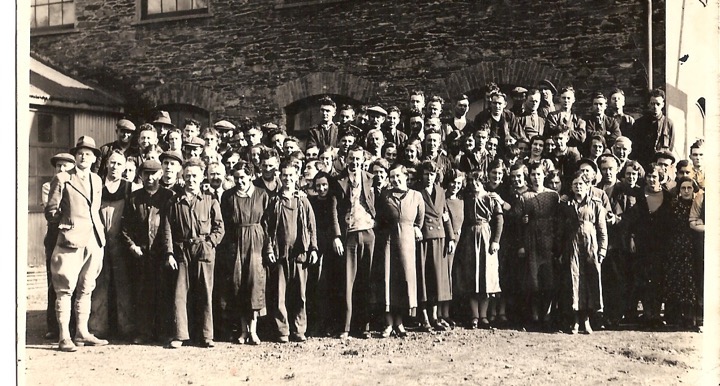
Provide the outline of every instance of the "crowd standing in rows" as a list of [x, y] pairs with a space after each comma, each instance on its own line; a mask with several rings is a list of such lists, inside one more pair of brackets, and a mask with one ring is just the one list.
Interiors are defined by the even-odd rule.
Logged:
[[307, 336], [372, 337], [406, 336], [411, 331], [443, 331], [455, 328], [515, 328], [535, 331], [579, 333], [631, 324], [657, 329], [669, 323], [696, 330], [702, 321], [704, 202], [703, 139], [690, 147], [690, 160], [676, 160], [674, 125], [663, 113], [665, 96], [661, 89], [649, 92], [647, 113], [636, 120], [625, 114], [623, 90], [592, 94], [592, 111], [586, 116], [573, 109], [576, 94], [572, 87], [561, 88], [556, 111], [554, 84], [544, 80], [537, 89], [515, 88], [513, 110], [506, 109], [508, 97], [492, 82], [485, 91], [487, 109], [470, 118], [468, 96], [457, 96], [448, 117], [443, 114], [444, 99], [413, 90], [407, 108], [336, 105], [328, 96], [318, 100], [323, 122], [309, 129], [306, 145], [273, 123], [260, 125], [247, 118], [237, 126], [225, 119], [203, 129], [197, 120], [186, 119], [179, 130], [164, 111], [152, 122], [138, 126], [125, 118], [117, 122], [117, 140], [98, 148], [91, 137], [80, 137], [75, 147], [50, 159], [58, 174], [43, 189], [48, 230], [45, 242], [48, 265], [48, 338], [58, 338], [60, 351], [76, 351], [79, 345], [108, 345], [106, 338], [124, 339], [137, 344], [160, 342], [173, 349], [189, 342], [213, 348], [215, 339], [259, 345], [258, 322], [266, 319], [276, 342], [305, 341]]

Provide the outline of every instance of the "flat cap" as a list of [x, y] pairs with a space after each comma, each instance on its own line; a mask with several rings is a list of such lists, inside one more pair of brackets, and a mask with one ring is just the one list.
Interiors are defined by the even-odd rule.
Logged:
[[214, 124], [214, 128], [220, 130], [235, 130], [236, 126], [230, 122], [226, 120], [220, 120]]
[[596, 163], [596, 162], [589, 158], [584, 158], [580, 160], [579, 160], [577, 164], [578, 169], [581, 165], [586, 164], [590, 165], [597, 174], [599, 171], [599, 169]]
[[675, 163], [676, 159], [675, 157], [670, 150], [666, 149], [662, 149], [660, 150], [655, 152], [653, 159], [656, 162], [659, 158], [670, 159], [672, 163]]
[[136, 127], [134, 123], [129, 120], [125, 119], [121, 119], [116, 123], [116, 127], [119, 129], [131, 131], [135, 131]]
[[554, 84], [550, 81], [546, 79], [543, 79], [543, 80], [539, 82], [539, 86], [542, 90], [542, 88], [546, 88], [552, 91], [554, 93], [552, 94], [557, 94], [557, 89]]
[[175, 160], [181, 164], [182, 164], [184, 160], [182, 155], [180, 152], [176, 151], [171, 151], [169, 150], [164, 152], [159, 156], [160, 162], [162, 162], [167, 158], [171, 158], [169, 159]]
[[516, 87], [510, 92], [514, 95], [521, 95], [527, 93], [528, 91], [527, 89], [519, 86], [517, 87]]
[[202, 139], [198, 137], [192, 137], [189, 142], [183, 142], [183, 147], [187, 146], [192, 147], [204, 147], [206, 142]]
[[154, 172], [161, 170], [161, 163], [155, 160], [147, 160], [142, 163], [140, 167], [140, 171], [143, 172], [147, 171]]
[[51, 166], [55, 167], [57, 162], [60, 161], [65, 161], [74, 164], [76, 163], [74, 156], [68, 153], [59, 153], [53, 156], [50, 160]]
[[383, 116], [387, 116], [387, 111], [381, 107], [379, 106], [373, 106], [367, 109], [368, 114], [369, 113], [373, 113], [378, 114]]

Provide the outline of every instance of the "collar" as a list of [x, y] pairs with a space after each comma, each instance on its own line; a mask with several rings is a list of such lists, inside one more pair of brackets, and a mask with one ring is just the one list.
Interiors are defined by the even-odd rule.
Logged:
[[251, 197], [255, 190], [254, 185], [250, 184], [250, 186], [247, 191], [248, 192], [243, 192], [238, 189], [236, 192], [239, 197]]

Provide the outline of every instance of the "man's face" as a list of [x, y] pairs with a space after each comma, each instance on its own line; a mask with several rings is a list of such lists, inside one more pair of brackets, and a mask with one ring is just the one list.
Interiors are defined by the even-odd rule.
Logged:
[[657, 159], [657, 163], [665, 176], [669, 175], [670, 169], [671, 171], [673, 166], [673, 162], [672, 160], [668, 158], [663, 158], [661, 157]]
[[107, 161], [107, 175], [111, 177], [113, 181], [122, 178], [122, 174], [125, 168], [125, 163], [126, 161], [124, 157], [119, 154], [112, 154]]
[[442, 112], [442, 106], [440, 102], [435, 101], [428, 103], [428, 108], [429, 118], [439, 118]]
[[492, 115], [497, 116], [501, 114], [506, 105], [506, 103], [505, 99], [501, 96], [494, 96], [491, 98], [490, 105], [490, 110]]
[[457, 101], [454, 108], [456, 117], [461, 117], [465, 115], [468, 112], [469, 108], [469, 101], [466, 99], [462, 99]]
[[575, 97], [574, 92], [570, 91], [565, 91], [560, 95], [560, 99], [561, 105], [565, 111], [570, 111], [575, 101]]
[[489, 153], [493, 155], [494, 156], [497, 154], [498, 146], [499, 145], [497, 136], [489, 139], [487, 144], [486, 147]]
[[184, 148], [184, 153], [189, 157], [200, 157], [202, 153], [203, 149], [202, 147], [198, 146], [187, 146], [187, 144]]
[[118, 139], [119, 142], [123, 144], [128, 144], [129, 143], [133, 133], [133, 131], [118, 128], [116, 131]]
[[414, 133], [418, 133], [423, 130], [424, 125], [421, 117], [413, 117], [409, 119], [409, 124], [411, 128], [411, 132]]
[[388, 119], [389, 123], [392, 128], [396, 128], [397, 126], [400, 122], [400, 116], [398, 112], [394, 111], [388, 114]]
[[368, 137], [368, 144], [371, 150], [376, 150], [381, 148], [384, 144], [384, 137], [382, 133], [379, 130], [374, 132]]
[[638, 182], [639, 178], [639, 172], [635, 170], [631, 167], [626, 167], [625, 171], [623, 176], [625, 180], [625, 182], [631, 186], [636, 186]]
[[77, 150], [75, 156], [76, 162], [76, 166], [78, 169], [85, 170], [89, 169], [96, 160], [96, 155], [92, 150], [85, 148], [81, 148]]
[[138, 139], [138, 143], [141, 149], [145, 149], [148, 146], [153, 145], [157, 145], [158, 141], [157, 133], [153, 131], [149, 130], [144, 130], [140, 132]]
[[204, 170], [199, 166], [188, 166], [183, 169], [183, 178], [185, 182], [185, 187], [189, 190], [195, 192], [200, 192], [200, 186], [204, 178]]
[[589, 164], [585, 163], [580, 166], [579, 169], [590, 181], [593, 181], [595, 177], [595, 170]]
[[604, 115], [607, 107], [607, 100], [604, 98], [594, 98], [592, 102], [592, 112], [596, 115], [600, 116]]
[[703, 162], [704, 154], [703, 147], [699, 147], [701, 148], [695, 148], [691, 149], [691, 151], [690, 158], [692, 162], [694, 167], [698, 168], [703, 166]]
[[476, 131], [474, 134], [475, 144], [476, 142], [476, 148], [481, 149], [486, 149], [486, 147], [489, 137], [489, 132], [485, 130], [479, 130], [481, 131]]
[[441, 143], [441, 137], [439, 133], [434, 133], [427, 135], [425, 138], [425, 144], [427, 149], [432, 153], [439, 151]]
[[362, 128], [366, 126], [368, 122], [369, 118], [368, 114], [364, 113], [359, 113], [356, 118], [358, 126], [359, 126]]
[[218, 137], [216, 135], [209, 133], [203, 134], [203, 138], [205, 142], [205, 146], [210, 149], [217, 150], [219, 145]]
[[652, 114], [656, 116], [660, 116], [665, 105], [664, 100], [662, 97], [651, 97], [649, 103], [649, 107]]
[[281, 134], [275, 134], [271, 139], [272, 144], [278, 149], [283, 149], [283, 145], [285, 141], [285, 136]]
[[333, 119], [336, 113], [336, 108], [331, 105], [324, 105], [320, 107], [323, 122], [328, 123], [332, 122]]
[[228, 158], [225, 163], [225, 165], [228, 171], [230, 171], [234, 169], [235, 165], [239, 162], [240, 158], [239, 154], [234, 154]]
[[298, 180], [298, 170], [293, 166], [289, 166], [281, 169], [280, 174], [280, 178], [282, 185], [285, 189], [294, 188]]
[[235, 182], [236, 180], [236, 185], [240, 191], [245, 192], [249, 189], [252, 183], [253, 176], [249, 175], [243, 170], [239, 170], [234, 172]]
[[329, 182], [327, 178], [326, 177], [322, 177], [315, 180], [315, 190], [318, 194], [318, 196], [323, 197], [327, 197], [329, 190]]
[[397, 158], [398, 154], [398, 152], [397, 147], [387, 147], [385, 151], [383, 157], [384, 158], [391, 164], [393, 164]]
[[371, 124], [373, 128], [378, 129], [380, 129], [385, 120], [385, 116], [381, 114], [374, 113], [369, 115], [369, 119]]
[[567, 149], [567, 145], [569, 138], [568, 134], [566, 133], [557, 133], [555, 137], [555, 143], [556, 145], [559, 150], [564, 151]]
[[431, 118], [427, 120], [426, 127], [426, 131], [439, 131], [440, 127], [441, 124], [439, 119], [435, 118]]
[[171, 132], [167, 137], [168, 142], [169, 150], [175, 151], [179, 151], [181, 149], [182, 145], [182, 137], [180, 132]]
[[401, 167], [390, 170], [388, 180], [389, 178], [390, 183], [393, 188], [406, 188], [407, 180], [407, 176], [403, 173]]
[[374, 181], [378, 187], [379, 186], [383, 187], [387, 184], [388, 174], [388, 173], [382, 166], [376, 165], [372, 167], [372, 172], [374, 180]]
[[594, 139], [592, 139], [590, 147], [590, 151], [592, 158], [596, 158], [603, 154], [604, 150], [604, 146], [600, 140]]
[[630, 145], [626, 143], [622, 142], [618, 142], [612, 147], [613, 153], [614, 155], [618, 157], [621, 161], [622, 162], [626, 161], [628, 157], [632, 150]]
[[55, 174], [68, 171], [74, 168], [75, 164], [74, 163], [62, 160], [60, 160], [55, 162]]
[[516, 170], [512, 170], [510, 173], [510, 179], [513, 187], [517, 189], [522, 187], [525, 186], [525, 178], [524, 173], [522, 169], [518, 169]]
[[584, 181], [582, 177], [577, 177], [572, 181], [571, 186], [573, 193], [578, 196], [583, 197], [587, 194], [590, 188], [590, 185], [586, 182]]
[[260, 165], [261, 161], [260, 156], [261, 158], [261, 149], [256, 147], [255, 148], [251, 148], [250, 153], [250, 160], [253, 165], [258, 166]]
[[247, 131], [247, 135], [246, 135], [249, 146], [252, 146], [260, 144], [262, 140], [262, 133], [259, 129], [255, 128], [252, 128]]
[[414, 161], [417, 160], [418, 156], [418, 152], [415, 146], [407, 146], [404, 151], [405, 158], [410, 161]]
[[541, 186], [543, 186], [544, 182], [545, 176], [544, 172], [542, 168], [535, 168], [529, 172], [529, 178], [531, 183], [533, 187], [537, 188]]
[[315, 176], [318, 172], [317, 165], [315, 162], [311, 162], [307, 164], [303, 170], [303, 176], [306, 180], [311, 181]]
[[197, 137], [199, 133], [199, 127], [193, 124], [187, 124], [183, 129], [183, 138], [185, 142], [189, 142], [191, 138]]
[[615, 93], [610, 96], [609, 106], [614, 109], [620, 109], [624, 107], [625, 103], [625, 96], [620, 93]]
[[347, 167], [350, 172], [354, 172], [362, 170], [364, 160], [364, 155], [362, 150], [357, 150], [355, 151], [351, 151], [348, 155], [347, 163]]
[[646, 186], [652, 190], [657, 191], [661, 190], [661, 183], [658, 171], [657, 169], [653, 169], [653, 170], [648, 171], [645, 176], [645, 178]]
[[687, 166], [682, 167], [677, 170], [677, 178], [688, 177], [686, 178], [694, 179], [695, 177], [694, 169], [691, 165], [687, 165]]
[[342, 154], [346, 154], [350, 148], [355, 142], [355, 137], [350, 135], [346, 135], [341, 138], [340, 137], [339, 145], [339, 149]]
[[348, 109], [346, 110], [341, 110], [339, 113], [340, 118], [340, 122], [341, 124], [345, 124], [351, 122], [353, 122], [355, 118], [355, 115], [353, 110]]
[[157, 189], [160, 181], [163, 175], [163, 170], [158, 170], [156, 171], [143, 171], [141, 174], [141, 178], [143, 182], [143, 186], [148, 190], [153, 190]]
[[425, 104], [424, 97], [419, 95], [411, 95], [410, 98], [410, 107], [413, 108], [417, 109], [421, 111], [425, 108]]
[[308, 161], [317, 159], [319, 154], [319, 150], [317, 147], [313, 146], [306, 149], [305, 154], [305, 156]]
[[542, 99], [547, 101], [550, 102], [552, 101], [553, 95], [552, 90], [545, 88], [544, 88], [540, 90], [542, 95]]
[[270, 157], [261, 161], [261, 166], [263, 178], [267, 180], [270, 180], [274, 178], [279, 164], [277, 157]]
[[602, 181], [608, 183], [614, 182], [616, 179], [618, 166], [613, 158], [606, 158], [600, 165], [600, 170], [602, 177]]
[[212, 188], [217, 189], [221, 187], [224, 180], [225, 175], [223, 167], [217, 164], [213, 164], [208, 167], [207, 178]]
[[320, 155], [319, 156], [319, 160], [322, 165], [324, 170], [329, 173], [332, 169], [333, 161], [333, 157], [332, 153], [328, 152], [326, 152]]
[[540, 103], [541, 97], [539, 93], [534, 93], [536, 94], [528, 95], [528, 96], [526, 100], [526, 106], [531, 110], [529, 111], [535, 112], [538, 110]]
[[552, 154], [555, 150], [557, 146], [555, 140], [552, 138], [547, 138], [545, 141], [545, 150], [547, 154]]
[[170, 176], [174, 178], [181, 169], [181, 164], [177, 160], [169, 158], [165, 158], [162, 162], [162, 168], [164, 175]]
[[283, 144], [283, 148], [284, 152], [288, 155], [300, 150], [299, 146], [298, 146], [297, 142], [293, 141], [289, 141], [287, 139]]

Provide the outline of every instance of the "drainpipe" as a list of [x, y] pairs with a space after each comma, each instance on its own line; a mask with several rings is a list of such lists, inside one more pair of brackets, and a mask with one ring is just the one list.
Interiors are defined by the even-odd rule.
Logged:
[[647, 70], [648, 74], [648, 89], [651, 90], [653, 89], [653, 53], [652, 30], [652, 15], [653, 13], [652, 0], [648, 0], [648, 62]]

